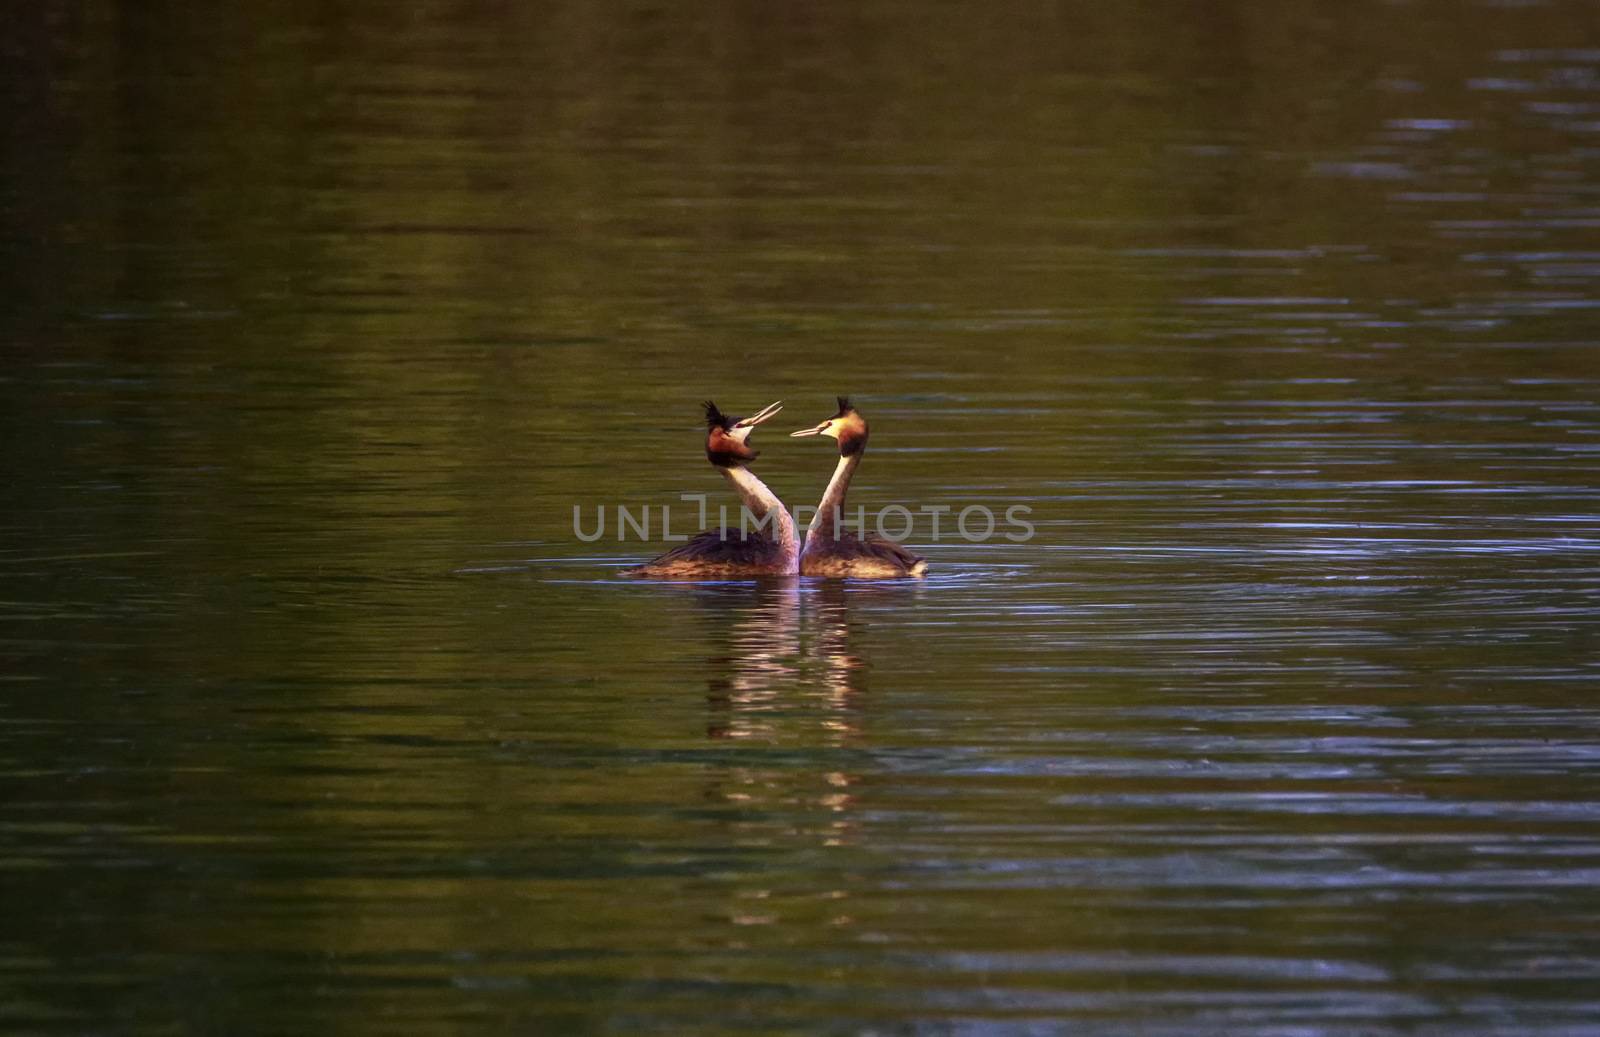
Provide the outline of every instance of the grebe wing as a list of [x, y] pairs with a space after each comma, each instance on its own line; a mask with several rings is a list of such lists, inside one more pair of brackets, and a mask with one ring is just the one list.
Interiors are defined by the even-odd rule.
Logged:
[[892, 541], [870, 534], [865, 538], [846, 533], [838, 537], [820, 542], [803, 556], [802, 571], [817, 575], [921, 575], [926, 569], [926, 560]]
[[730, 527], [702, 532], [641, 566], [623, 571], [622, 575], [710, 575], [720, 573], [769, 571], [775, 567], [781, 567], [784, 559], [782, 549], [771, 537]]
[[863, 552], [886, 561], [896, 562], [903, 565], [909, 570], [925, 560], [897, 543], [870, 533], [861, 543]]

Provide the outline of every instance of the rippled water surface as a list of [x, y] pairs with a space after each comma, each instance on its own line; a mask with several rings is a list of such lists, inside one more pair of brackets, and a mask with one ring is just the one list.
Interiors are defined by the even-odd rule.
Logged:
[[[254, 13], [103, 1], [15, 12], [3, 46], [0, 569], [0, 1020], [11, 1033], [693, 1033], [1600, 1034], [1600, 23], [1588, 2], [1074, 3], [1012, 11], [978, 5], [296, 4]], [[571, 508], [674, 505], [675, 533], [695, 524], [685, 491], [731, 499], [701, 455], [698, 400], [745, 413], [782, 398], [757, 468], [789, 502], [812, 504], [833, 464], [826, 445], [782, 436], [832, 413], [834, 393], [852, 393], [874, 428], [852, 503], [1030, 506], [1034, 539], [973, 543], [919, 521], [911, 543], [934, 567], [916, 583], [636, 583], [617, 571], [662, 549], [662, 537], [579, 541]]]

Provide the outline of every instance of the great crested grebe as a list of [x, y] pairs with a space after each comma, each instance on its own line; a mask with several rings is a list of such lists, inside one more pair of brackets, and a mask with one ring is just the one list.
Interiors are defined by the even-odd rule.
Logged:
[[886, 578], [922, 576], [927, 569], [927, 561], [895, 543], [875, 536], [861, 537], [839, 531], [838, 524], [851, 478], [864, 453], [869, 433], [867, 422], [845, 397], [838, 397], [839, 412], [813, 428], [792, 432], [791, 437], [825, 435], [837, 439], [839, 446], [839, 460], [808, 530], [799, 561], [799, 571], [802, 575], [827, 577]]
[[623, 571], [623, 575], [653, 578], [709, 578], [770, 575], [792, 575], [797, 571], [798, 543], [794, 519], [773, 491], [745, 466], [759, 455], [747, 443], [754, 428], [780, 412], [782, 403], [774, 403], [750, 418], [736, 418], [723, 414], [710, 400], [703, 405], [708, 429], [705, 448], [708, 460], [730, 482], [757, 523], [770, 527], [770, 532], [760, 529], [729, 528], [704, 531], [642, 566]]

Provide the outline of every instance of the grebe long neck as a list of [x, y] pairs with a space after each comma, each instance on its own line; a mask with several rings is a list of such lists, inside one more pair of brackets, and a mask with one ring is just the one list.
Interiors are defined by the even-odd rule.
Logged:
[[792, 567], [797, 571], [798, 553], [798, 541], [796, 528], [792, 515], [772, 490], [750, 470], [740, 465], [718, 468], [733, 486], [751, 515], [759, 521], [771, 516], [770, 528], [775, 541]]
[[864, 453], [864, 449], [859, 449], [848, 455], [841, 455], [816, 512], [808, 528], [807, 537], [808, 544], [835, 539], [837, 535], [837, 525], [853, 473]]

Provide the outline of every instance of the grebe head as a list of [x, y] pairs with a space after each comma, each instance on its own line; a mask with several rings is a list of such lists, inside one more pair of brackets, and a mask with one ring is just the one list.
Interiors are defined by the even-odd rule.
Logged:
[[791, 438], [821, 435], [832, 437], [838, 441], [840, 456], [848, 456], [858, 453], [865, 447], [869, 432], [867, 422], [846, 397], [840, 396], [837, 400], [839, 408], [836, 414], [812, 428], [799, 430], [791, 433]]
[[759, 457], [759, 452], [749, 446], [748, 441], [755, 427], [781, 411], [781, 402], [775, 402], [751, 417], [739, 418], [723, 414], [712, 401], [705, 401], [704, 406], [708, 430], [706, 445], [707, 458], [718, 467], [733, 467], [743, 465]]

